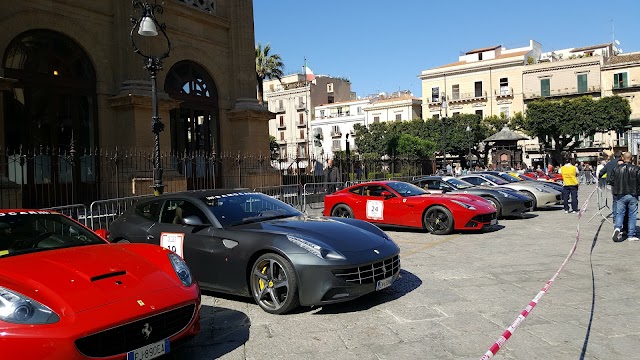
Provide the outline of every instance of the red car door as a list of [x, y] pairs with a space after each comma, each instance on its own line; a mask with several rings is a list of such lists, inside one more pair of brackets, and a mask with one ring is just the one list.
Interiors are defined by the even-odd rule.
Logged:
[[390, 190], [379, 184], [374, 185], [364, 185], [362, 191], [362, 200], [359, 204], [361, 207], [361, 217], [356, 217], [370, 222], [384, 224], [386, 223], [391, 224], [388, 220], [389, 207], [386, 204], [387, 202], [382, 194], [385, 191], [390, 192]]

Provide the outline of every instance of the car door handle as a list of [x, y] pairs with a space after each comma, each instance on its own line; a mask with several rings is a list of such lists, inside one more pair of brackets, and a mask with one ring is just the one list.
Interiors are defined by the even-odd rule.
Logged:
[[154, 236], [149, 234], [148, 236], [147, 234], [147, 240], [153, 240], [154, 238]]

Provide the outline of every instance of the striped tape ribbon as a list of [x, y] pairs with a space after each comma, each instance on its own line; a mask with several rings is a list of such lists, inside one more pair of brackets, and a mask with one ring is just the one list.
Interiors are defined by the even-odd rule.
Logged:
[[598, 189], [596, 186], [596, 189], [590, 193], [580, 210], [578, 214], [578, 222], [576, 230], [576, 238], [572, 247], [569, 253], [560, 267], [554, 275], [549, 279], [541, 290], [518, 316], [515, 320], [503, 333], [500, 337], [481, 358], [481, 360], [490, 359], [498, 352], [519, 326], [536, 306], [542, 297], [547, 291], [573, 255], [577, 247], [580, 237], [580, 219], [588, 206], [589, 200]]

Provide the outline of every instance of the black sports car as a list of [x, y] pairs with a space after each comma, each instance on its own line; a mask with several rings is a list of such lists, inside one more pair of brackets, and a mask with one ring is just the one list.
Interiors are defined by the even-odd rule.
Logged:
[[287, 204], [260, 193], [225, 190], [212, 190], [168, 194], [143, 200], [111, 224], [109, 240], [113, 242], [148, 242], [168, 248], [184, 258], [201, 288], [244, 296], [252, 296], [262, 309], [270, 313], [281, 314], [290, 311], [299, 305], [308, 306], [346, 301], [389, 286], [398, 278], [400, 267], [399, 248], [382, 230], [364, 221], [344, 218], [314, 218], [306, 216]]
[[467, 193], [483, 197], [495, 207], [498, 217], [513, 216], [519, 216], [526, 212], [531, 211], [534, 203], [527, 196], [523, 195], [517, 191], [509, 189], [499, 189], [482, 186], [476, 186], [465, 181], [449, 176], [427, 176], [412, 181], [413, 184], [425, 189], [432, 193]]

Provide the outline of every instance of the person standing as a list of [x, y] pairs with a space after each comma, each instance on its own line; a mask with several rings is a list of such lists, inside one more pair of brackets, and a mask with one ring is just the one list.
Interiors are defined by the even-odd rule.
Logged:
[[[621, 160], [621, 152], [617, 151], [613, 155], [602, 169], [598, 173], [598, 179], [605, 179], [605, 182], [608, 182], [608, 177], [610, 177], [612, 172], [616, 167], [618, 165], [618, 161]], [[616, 211], [616, 207], [615, 194], [613, 196], [612, 208], [611, 208], [613, 216], [615, 217]]]
[[455, 175], [453, 173], [453, 169], [451, 163], [447, 163], [446, 168], [446, 174], [447, 176], [451, 176]]
[[638, 195], [640, 187], [640, 168], [632, 164], [632, 153], [626, 152], [622, 154], [623, 164], [615, 166], [610, 176], [607, 176], [607, 181], [612, 187], [612, 192], [614, 195], [616, 211], [614, 215], [615, 222], [613, 235], [612, 238], [614, 242], [619, 242], [623, 240], [622, 235], [622, 230], [625, 215], [628, 215], [627, 226], [627, 236], [629, 241], [640, 241], [636, 234], [636, 221], [638, 209]]
[[326, 187], [327, 193], [332, 193], [336, 191], [336, 187], [337, 183], [341, 181], [341, 177], [340, 172], [338, 168], [333, 166], [333, 160], [329, 159], [327, 162], [327, 166], [324, 171], [324, 182]]
[[[561, 172], [564, 184], [563, 189], [563, 197], [564, 207], [565, 213], [578, 213], [578, 185], [579, 185], [577, 177], [579, 173], [578, 169], [573, 165], [572, 161], [568, 159], [565, 164], [565, 165], [561, 167], [560, 172]], [[569, 210], [569, 198], [571, 198], [571, 210]]]
[[[595, 176], [597, 177], [598, 175], [602, 170], [606, 164], [607, 163], [605, 160], [601, 160], [600, 164], [599, 164], [596, 168]], [[598, 185], [601, 189], [605, 187], [606, 185], [606, 179], [598, 177]]]

